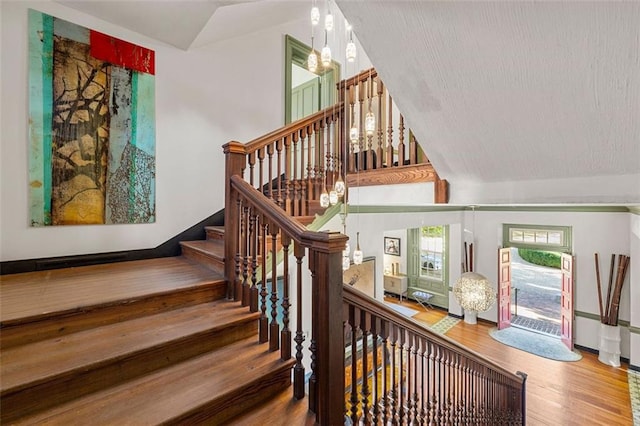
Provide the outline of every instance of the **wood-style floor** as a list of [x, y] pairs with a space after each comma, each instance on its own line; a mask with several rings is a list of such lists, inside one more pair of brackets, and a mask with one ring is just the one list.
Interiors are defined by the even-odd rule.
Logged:
[[[633, 425], [626, 364], [619, 368], [610, 367], [599, 362], [596, 355], [582, 350], [583, 359], [576, 362], [563, 362], [546, 359], [502, 344], [491, 338], [487, 332], [495, 325], [481, 321], [476, 325], [469, 325], [462, 321], [446, 333], [446, 336], [495, 361], [513, 371], [522, 371], [528, 374], [527, 383], [527, 425], [532, 426], [596, 425], [617, 426]], [[427, 324], [433, 324], [446, 315], [444, 311], [430, 309], [427, 313], [423, 308], [412, 302], [404, 300], [401, 304], [421, 312], [412, 318]], [[398, 303], [395, 298], [386, 300]]]

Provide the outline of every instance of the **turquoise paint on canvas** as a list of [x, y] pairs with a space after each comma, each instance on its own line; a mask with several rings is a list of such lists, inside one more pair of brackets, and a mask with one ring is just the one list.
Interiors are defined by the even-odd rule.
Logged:
[[[85, 61], [106, 74], [108, 80], [103, 87], [107, 89], [105, 103], [109, 111], [106, 121], [102, 120], [99, 128], [85, 132], [85, 123], [89, 124], [81, 114], [74, 117], [72, 121], [62, 127], [64, 139], [60, 139], [60, 130], [53, 132], [52, 120], [67, 120], [60, 115], [61, 108], [54, 95], [62, 83], [65, 89], [77, 82], [55, 80], [61, 63], [57, 60], [54, 74], [54, 55], [65, 54], [68, 43], [78, 43], [88, 47], [92, 39], [89, 29], [30, 9], [29, 14], [29, 96], [30, 120], [29, 137], [30, 221], [33, 226], [52, 225], [52, 199], [58, 192], [57, 185], [68, 185], [57, 164], [75, 144], [82, 144], [85, 149], [89, 140], [102, 141], [108, 138], [104, 190], [104, 223], [147, 223], [155, 221], [155, 79], [153, 75], [127, 69], [88, 56], [86, 60], [76, 56], [74, 60]], [[81, 164], [92, 161], [92, 157], [68, 158], [71, 162], [78, 162], [76, 176], [86, 180]], [[82, 71], [85, 80], [89, 74]], [[61, 40], [67, 40], [66, 44], [59, 44]], [[75, 93], [72, 88], [65, 93]], [[93, 50], [86, 50], [90, 56]], [[85, 207], [76, 205], [74, 209]]]
[[52, 17], [30, 9], [28, 13], [29, 43], [29, 102], [30, 106], [29, 127], [29, 188], [30, 222], [32, 226], [50, 225], [51, 203], [51, 148], [52, 92], [53, 42], [53, 21]]

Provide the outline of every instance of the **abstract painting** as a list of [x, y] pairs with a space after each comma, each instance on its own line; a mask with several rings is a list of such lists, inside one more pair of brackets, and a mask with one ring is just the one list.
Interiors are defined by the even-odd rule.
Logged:
[[35, 226], [89, 224], [151, 223], [155, 221], [155, 51], [142, 47], [34, 10], [29, 10], [29, 183], [30, 225]]

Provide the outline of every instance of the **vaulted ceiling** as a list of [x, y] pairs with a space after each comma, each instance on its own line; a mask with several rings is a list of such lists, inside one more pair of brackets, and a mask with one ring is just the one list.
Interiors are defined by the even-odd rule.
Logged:
[[[519, 2], [336, 0], [347, 19], [354, 24], [359, 40], [396, 100], [407, 121], [443, 178], [483, 182], [576, 178], [599, 176], [640, 175], [640, 2]], [[61, 3], [183, 49], [188, 49], [306, 16], [311, 1], [78, 1], [68, 0]]]

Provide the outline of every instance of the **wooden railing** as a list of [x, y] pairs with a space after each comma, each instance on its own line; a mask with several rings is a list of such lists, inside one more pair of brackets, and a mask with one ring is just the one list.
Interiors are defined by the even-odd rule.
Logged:
[[426, 329], [412, 320], [399, 314], [380, 303], [349, 287], [344, 287], [343, 319], [345, 323], [345, 344], [350, 353], [348, 369], [351, 374], [347, 379], [347, 413], [353, 424], [410, 424], [443, 425], [494, 424], [516, 425], [525, 423], [525, 390], [526, 374], [510, 372], [451, 340]]
[[[320, 425], [335, 425], [344, 423], [344, 397], [334, 389], [344, 388], [344, 346], [338, 337], [344, 332], [341, 318], [342, 300], [342, 253], [348, 237], [339, 233], [314, 232], [308, 230], [275, 204], [273, 200], [258, 191], [242, 179], [239, 173], [245, 154], [233, 153], [239, 146], [232, 143], [226, 145], [228, 171], [232, 171], [228, 180], [225, 213], [225, 261], [228, 286], [228, 298], [239, 301], [253, 312], [260, 312], [259, 325], [259, 341], [268, 345], [268, 351], [280, 351], [281, 360], [292, 358], [292, 342], [295, 342], [293, 385], [294, 398], [305, 398], [305, 374], [303, 345], [305, 338], [302, 321], [304, 309], [310, 309], [311, 333], [309, 345], [311, 374], [308, 384], [309, 407], [315, 414]], [[295, 316], [290, 313], [291, 300], [296, 300]], [[303, 261], [306, 256], [309, 271], [303, 271]], [[290, 255], [295, 259], [295, 266], [290, 266]], [[311, 285], [302, 285], [310, 275]], [[302, 303], [307, 298], [311, 303]]]

